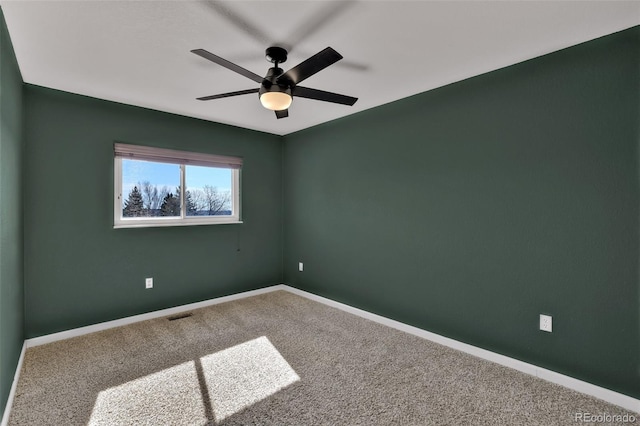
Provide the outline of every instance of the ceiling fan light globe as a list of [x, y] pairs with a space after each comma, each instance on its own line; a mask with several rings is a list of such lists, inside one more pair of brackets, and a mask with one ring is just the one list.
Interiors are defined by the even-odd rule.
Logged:
[[260, 100], [263, 106], [267, 109], [275, 111], [285, 110], [288, 109], [292, 102], [292, 97], [288, 93], [275, 91], [273, 92], [266, 92], [260, 95]]

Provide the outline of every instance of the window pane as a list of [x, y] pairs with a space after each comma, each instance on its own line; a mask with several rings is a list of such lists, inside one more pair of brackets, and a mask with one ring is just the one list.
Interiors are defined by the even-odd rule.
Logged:
[[180, 165], [176, 164], [160, 163], [146, 161], [122, 159], [122, 218], [139, 217], [180, 216]]
[[232, 203], [232, 176], [233, 170], [229, 169], [197, 166], [186, 166], [185, 175], [186, 197], [187, 216], [228, 216], [232, 215], [233, 208]]

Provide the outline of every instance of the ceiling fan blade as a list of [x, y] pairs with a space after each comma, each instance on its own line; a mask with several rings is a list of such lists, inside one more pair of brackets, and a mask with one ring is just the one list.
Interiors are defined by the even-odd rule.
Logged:
[[258, 93], [259, 89], [260, 88], [256, 88], [254, 89], [250, 89], [239, 91], [231, 92], [215, 95], [206, 96], [197, 98], [197, 100], [199, 100], [203, 101], [223, 98], [241, 95], [254, 93]]
[[276, 110], [275, 113], [276, 117], [279, 119], [288, 117], [288, 109], [284, 109], [286, 110]]
[[354, 105], [358, 98], [352, 97], [331, 92], [324, 91], [300, 86], [297, 86], [292, 89], [292, 96], [329, 102], [341, 104], [350, 106]]
[[195, 49], [190, 51], [191, 52], [224, 67], [229, 69], [246, 77], [258, 83], [262, 83], [263, 79], [264, 78], [250, 71], [216, 55], [209, 52], [203, 49]]
[[277, 82], [280, 83], [291, 83], [295, 85], [322, 70], [343, 58], [339, 53], [330, 47], [325, 48], [325, 49], [309, 58], [278, 77]]

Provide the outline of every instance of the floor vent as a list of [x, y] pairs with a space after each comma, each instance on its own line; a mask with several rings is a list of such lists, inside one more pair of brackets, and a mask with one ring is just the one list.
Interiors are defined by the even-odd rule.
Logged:
[[185, 313], [172, 316], [168, 317], [168, 320], [171, 321], [177, 320], [185, 318], [190, 317], [193, 315], [190, 311], [189, 313]]

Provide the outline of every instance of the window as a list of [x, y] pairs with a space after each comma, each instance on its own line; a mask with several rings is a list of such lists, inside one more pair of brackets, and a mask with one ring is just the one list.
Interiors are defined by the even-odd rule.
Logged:
[[114, 148], [114, 228], [132, 227], [196, 225], [240, 222], [240, 171], [242, 164], [242, 158], [212, 155], [115, 143]]

